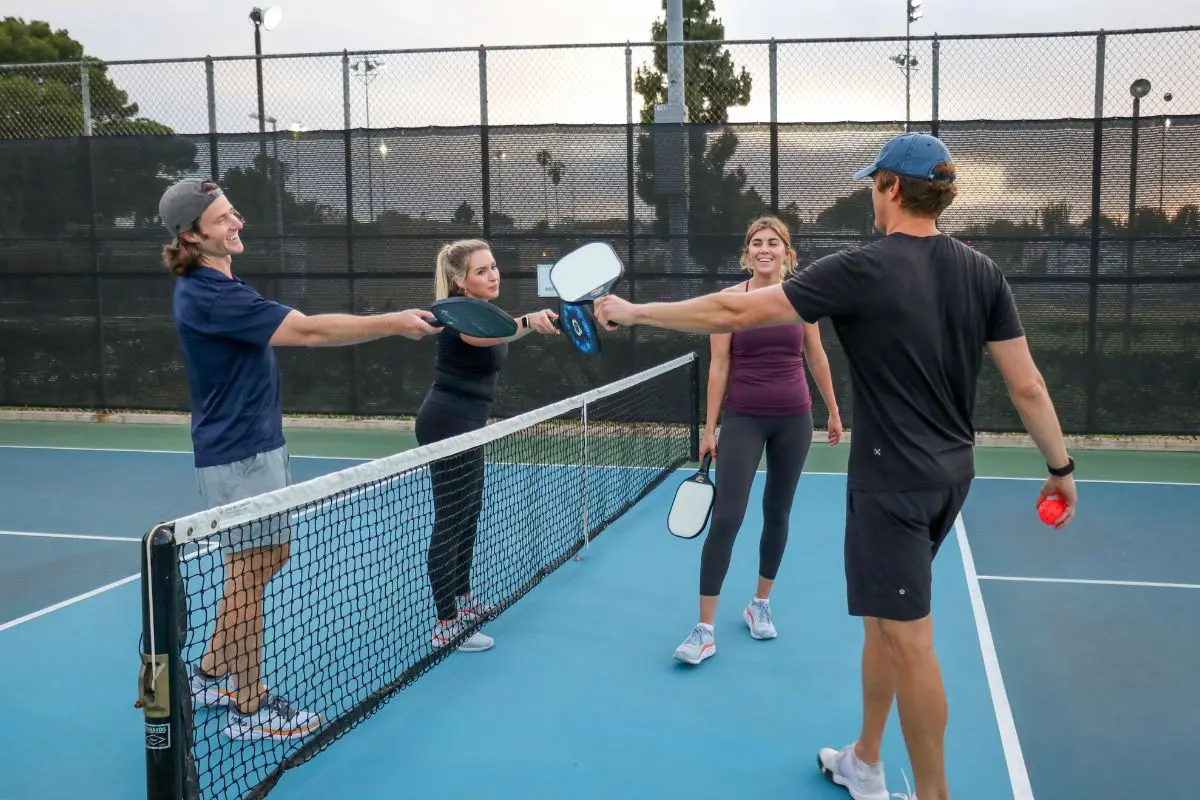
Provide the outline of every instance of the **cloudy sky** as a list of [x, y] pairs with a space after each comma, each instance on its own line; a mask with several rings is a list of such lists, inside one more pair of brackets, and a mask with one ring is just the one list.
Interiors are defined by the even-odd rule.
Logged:
[[[435, 4], [373, 0], [281, 0], [283, 23], [264, 35], [264, 53], [274, 55], [456, 47], [645, 42], [662, 0], [604, 0], [607, 17], [594, 14], [599, 4], [580, 4], [573, 14], [561, 0], [444, 0]], [[944, 42], [940, 55], [939, 109], [942, 118], [1091, 116], [1095, 81], [1095, 40], [1084, 38]], [[201, 4], [160, 3], [155, 0], [6, 0], [3, 14], [48, 21], [56, 28], [65, 28], [94, 56], [107, 60], [236, 57], [254, 53], [249, 0], [208, 0]], [[625, 122], [625, 48], [619, 48], [492, 52], [488, 60], [489, 122], [495, 124]], [[904, 119], [905, 76], [889, 59], [903, 51], [900, 41], [847, 44], [789, 44], [779, 46], [777, 107], [780, 121], [875, 120]], [[987, 4], [972, 0], [926, 0], [913, 35], [1022, 33], [1179, 26], [1200, 23], [1196, 0], [1076, 0], [1055, 4], [1032, 0]], [[371, 128], [473, 124], [479, 119], [479, 69], [475, 52], [379, 55], [384, 64], [369, 87], [353, 80], [351, 126], [365, 126], [369, 99]], [[903, 0], [845, 0], [823, 4], [760, 0], [717, 0], [729, 39], [904, 36]], [[1109, 41], [1105, 113], [1126, 113], [1130, 81], [1147, 76], [1154, 85], [1178, 96], [1170, 108], [1148, 102], [1142, 113], [1197, 113], [1200, 82], [1193, 67], [1200, 35], [1151, 40], [1128, 37]], [[309, 57], [264, 62], [268, 116], [314, 129], [341, 129], [344, 115], [340, 57]], [[184, 132], [208, 132], [203, 64], [114, 66], [113, 77], [140, 105], [143, 112]], [[253, 61], [219, 61], [213, 70], [219, 131], [253, 131], [254, 85]], [[735, 64], [749, 70], [755, 80], [750, 105], [731, 111], [732, 122], [766, 121], [770, 117], [769, 63], [766, 45], [732, 47]], [[913, 119], [929, 118], [933, 108], [930, 42], [917, 42], [910, 98]], [[650, 48], [633, 48], [633, 69], [649, 61]]]
[[[527, 44], [646, 41], [651, 21], [662, 12], [660, 0], [603, 0], [607, 16], [597, 17], [598, 3], [565, 3], [560, 0], [444, 0], [435, 4], [382, 0], [278, 0], [285, 13], [281, 26], [269, 34], [263, 48], [275, 53]], [[95, 56], [106, 59], [128, 59], [242, 55], [253, 51], [252, 34], [246, 16], [253, 3], [248, 0], [208, 0], [202, 3], [164, 3], [153, 0], [6, 0], [3, 13], [28, 19], [48, 19], [54, 26], [67, 28]], [[1200, 12], [1194, 0], [1067, 0], [1056, 4], [1038, 0], [1009, 0], [1003, 3], [983, 3], [978, 0], [926, 0], [923, 19], [913, 33], [967, 34], [1062, 31], [1191, 25], [1200, 23]], [[802, 3], [780, 0], [718, 0], [716, 6], [731, 39], [890, 36], [904, 33], [904, 8], [902, 0], [846, 0], [824, 3]]]

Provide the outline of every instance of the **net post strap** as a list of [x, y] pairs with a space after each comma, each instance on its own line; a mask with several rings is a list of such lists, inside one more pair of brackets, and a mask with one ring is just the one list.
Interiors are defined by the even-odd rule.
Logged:
[[569, 412], [695, 361], [698, 357], [694, 351], [656, 366], [558, 402], [494, 424], [487, 427], [318, 477], [277, 490], [179, 518], [172, 523], [176, 544], [185, 544], [274, 515], [283, 513], [312, 501], [389, 477], [486, 444]]

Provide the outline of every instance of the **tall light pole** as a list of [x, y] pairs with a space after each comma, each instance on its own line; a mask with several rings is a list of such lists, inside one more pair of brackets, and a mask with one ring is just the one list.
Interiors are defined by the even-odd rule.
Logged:
[[298, 120], [296, 120], [289, 125], [289, 129], [292, 135], [294, 145], [293, 148], [295, 167], [295, 191], [297, 202], [300, 202], [301, 182], [301, 149], [296, 143], [301, 139], [301, 135], [309, 129]]
[[365, 107], [367, 138], [368, 183], [369, 203], [369, 220], [374, 221], [373, 194], [373, 158], [371, 148], [371, 133], [369, 95], [369, 83], [386, 63], [369, 57], [365, 57], [349, 66], [362, 79], [364, 86]]
[[905, 131], [908, 132], [911, 118], [911, 71], [918, 66], [918, 60], [911, 55], [911, 24], [922, 18], [923, 14], [920, 9], [923, 0], [906, 0], [906, 46], [905, 53], [893, 56], [888, 59], [895, 63], [904, 71], [906, 80], [906, 102]]
[[269, 183], [274, 187], [273, 200], [277, 236], [279, 240], [281, 264], [286, 264], [283, 249], [283, 221], [282, 217], [283, 193], [278, 148], [278, 121], [276, 117], [270, 116], [265, 117], [251, 112], [250, 118], [257, 118], [261, 127], [269, 122], [272, 127], [273, 149], [273, 158], [270, 168], [267, 172]]
[[496, 213], [502, 213], [503, 189], [503, 170], [507, 155], [504, 149], [494, 150], [492, 154], [495, 159], [497, 164], [498, 178], [497, 182]]
[[272, 7], [265, 9], [256, 6], [250, 11], [249, 18], [254, 26], [257, 92], [257, 106], [260, 134], [265, 134], [265, 120], [262, 59], [261, 30], [271, 31], [279, 25], [282, 15], [282, 10], [278, 7]]
[[1132, 98], [1130, 169], [1130, 182], [1127, 233], [1126, 273], [1130, 281], [1126, 284], [1125, 321], [1125, 351], [1127, 356], [1131, 349], [1133, 322], [1133, 285], [1136, 226], [1137, 168], [1141, 100], [1152, 90], [1151, 82], [1143, 77], [1132, 82], [1129, 89]]
[[[1159, 206], [1160, 216], [1165, 217], [1165, 212], [1163, 198], [1163, 189], [1165, 169], [1165, 157], [1167, 146], [1167, 134], [1172, 123], [1171, 117], [1164, 117], [1162, 133], [1162, 139], [1160, 149], [1160, 179]], [[1173, 99], [1173, 95], [1170, 91], [1163, 95], [1163, 101], [1168, 103]]]
[[[259, 142], [260, 158], [267, 175], [271, 176], [273, 172], [268, 166], [266, 153], [265, 132], [266, 117], [264, 106], [261, 30], [271, 31], [278, 26], [282, 17], [282, 10], [278, 7], [263, 8], [254, 6], [248, 16], [254, 27], [257, 97], [257, 115], [260, 137]], [[269, 208], [273, 201], [269, 193], [266, 195], [264, 207]]]

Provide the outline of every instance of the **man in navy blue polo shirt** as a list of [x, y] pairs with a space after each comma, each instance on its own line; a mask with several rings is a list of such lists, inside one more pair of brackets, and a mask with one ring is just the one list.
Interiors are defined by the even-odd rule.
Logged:
[[[283, 432], [280, 378], [273, 347], [350, 345], [393, 335], [416, 340], [439, 332], [429, 311], [413, 310], [374, 315], [324, 314], [310, 316], [265, 298], [232, 273], [232, 257], [243, 252], [243, 219], [215, 183], [190, 178], [168, 188], [160, 200], [159, 215], [175, 240], [163, 248], [163, 263], [176, 278], [173, 300], [174, 315], [188, 378], [192, 418], [191, 433], [200, 492], [207, 507], [213, 508], [287, 486], [290, 481], [289, 457]], [[228, 706], [229, 722], [226, 733], [234, 739], [287, 738], [306, 735], [322, 723], [319, 715], [295, 708], [265, 686], [261, 673], [264, 588], [288, 559], [290, 530], [285, 524], [268, 528], [255, 524], [236, 529], [224, 537], [226, 581], [215, 628], [204, 656], [191, 677], [192, 698], [200, 705]]]
[[997, 366], [1027, 430], [1045, 458], [1050, 475], [1036, 499], [1058, 494], [1067, 506], [1057, 526], [1068, 523], [1077, 505], [1073, 468], [1049, 394], [1030, 353], [1009, 286], [999, 267], [989, 258], [937, 229], [936, 220], [957, 196], [955, 163], [941, 140], [924, 134], [905, 134], [892, 139], [856, 178], [871, 180], [875, 225], [886, 236], [869, 244], [828, 255], [776, 286], [745, 293], [716, 293], [681, 302], [634, 305], [611, 295], [594, 302], [598, 320], [607, 327], [639, 324], [696, 333], [722, 333], [829, 317], [846, 355], [852, 382], [853, 420], [848, 475], [844, 554], [849, 614], [864, 618], [862, 728], [854, 744], [818, 751], [821, 772], [857, 800], [890, 800], [879, 752], [886, 722], [895, 699], [921, 800], [949, 798], [944, 765], [946, 698], [933, 645], [931, 610], [932, 562], [961, 510], [974, 475], [972, 413], [985, 349]]

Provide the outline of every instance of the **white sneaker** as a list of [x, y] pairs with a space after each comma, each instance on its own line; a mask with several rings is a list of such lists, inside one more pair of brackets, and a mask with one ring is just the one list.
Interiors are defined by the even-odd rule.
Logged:
[[754, 598], [743, 612], [743, 618], [749, 627], [752, 638], [760, 640], [776, 638], [777, 632], [773, 622], [769, 600]]
[[823, 747], [818, 754], [818, 765], [825, 777], [835, 784], [847, 789], [852, 800], [891, 800], [886, 786], [883, 761], [873, 765], [867, 765], [858, 758], [854, 751], [855, 744], [853, 743], [838, 750]]
[[[468, 615], [461, 615], [458, 619], [449, 623], [435, 622], [432, 638], [433, 645], [438, 648], [448, 646], [472, 621]], [[476, 631], [458, 646], [457, 650], [463, 652], [481, 652], [491, 649], [494, 645], [494, 640], [480, 631]]]
[[226, 735], [235, 740], [260, 739], [286, 739], [304, 736], [318, 728], [322, 723], [322, 718], [317, 714], [292, 708], [283, 698], [276, 695], [269, 695], [254, 713], [241, 713], [234, 704], [229, 704], [229, 723], [225, 730]]
[[202, 706], [213, 707], [228, 706], [234, 694], [228, 674], [215, 678], [211, 678], [201, 673], [198, 667], [192, 669], [190, 681], [190, 690], [193, 706]]
[[704, 660], [716, 654], [715, 635], [713, 628], [697, 624], [674, 652], [674, 658], [679, 661], [697, 666]]

